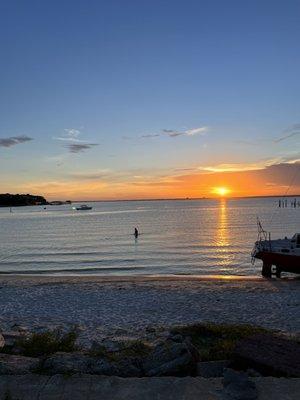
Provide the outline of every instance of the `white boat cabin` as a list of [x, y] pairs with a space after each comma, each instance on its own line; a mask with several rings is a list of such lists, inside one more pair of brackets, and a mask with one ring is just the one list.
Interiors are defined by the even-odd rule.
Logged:
[[258, 250], [263, 250], [273, 252], [285, 253], [289, 254], [300, 255], [300, 233], [295, 233], [292, 238], [276, 239], [266, 240], [260, 241], [256, 243], [257, 249]]

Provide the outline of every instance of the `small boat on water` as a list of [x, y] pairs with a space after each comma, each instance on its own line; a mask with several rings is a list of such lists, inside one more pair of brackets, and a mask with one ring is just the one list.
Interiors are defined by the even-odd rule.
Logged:
[[[258, 235], [258, 239], [255, 243], [252, 253], [253, 263], [255, 259], [259, 259], [263, 261], [262, 274], [265, 277], [271, 277], [273, 273], [278, 277], [280, 277], [282, 271], [293, 273], [300, 274], [300, 233], [294, 234], [292, 238], [277, 239], [273, 240], [271, 238], [271, 234], [264, 231], [259, 220], [258, 225], [259, 230]], [[276, 268], [274, 272], [273, 266]]]
[[86, 210], [91, 210], [92, 208], [93, 207], [84, 204], [82, 205], [81, 205], [77, 207], [74, 208], [79, 211]]

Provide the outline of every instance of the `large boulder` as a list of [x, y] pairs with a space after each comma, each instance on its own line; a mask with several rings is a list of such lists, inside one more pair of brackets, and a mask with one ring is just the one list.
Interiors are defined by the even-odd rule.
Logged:
[[92, 358], [84, 354], [78, 352], [70, 353], [58, 352], [50, 356], [45, 359], [42, 364], [42, 369], [46, 372], [51, 375], [58, 374], [63, 374], [86, 373], [90, 373], [93, 360]]
[[234, 365], [240, 368], [253, 368], [264, 375], [294, 377], [300, 377], [300, 344], [295, 341], [285, 339], [268, 334], [258, 334], [239, 341], [234, 349], [233, 356]]
[[5, 354], [0, 354], [0, 375], [21, 375], [30, 373], [35, 370], [39, 367], [39, 359], [30, 357], [26, 357], [17, 355]]
[[130, 358], [125, 358], [115, 361], [111, 361], [104, 359], [99, 359], [95, 358], [92, 364], [90, 373], [95, 374], [111, 376], [128, 377], [142, 377], [142, 371], [141, 362], [139, 359], [128, 357]]
[[230, 361], [226, 360], [219, 360], [221, 361], [217, 361], [199, 362], [197, 365], [197, 376], [200, 376], [206, 378], [211, 378], [222, 377], [224, 372], [224, 369], [228, 367]]
[[14, 353], [15, 354], [19, 354], [19, 349], [17, 345], [18, 341], [22, 339], [26, 338], [27, 334], [26, 332], [16, 331], [11, 331], [7, 332], [2, 332], [2, 335], [4, 339], [5, 343], [5, 347], [6, 347], [10, 348], [10, 352]]
[[196, 375], [197, 363], [199, 360], [199, 354], [197, 350], [189, 341], [178, 342], [169, 339], [156, 345], [148, 357], [147, 356], [143, 362], [143, 371], [146, 376], [177, 376]]
[[127, 358], [116, 360], [110, 360], [103, 357], [93, 357], [83, 353], [78, 352], [70, 353], [58, 352], [46, 358], [41, 365], [42, 369], [49, 375], [62, 374], [72, 374], [79, 373], [126, 377], [138, 377], [142, 375], [142, 371], [139, 360], [132, 358]]

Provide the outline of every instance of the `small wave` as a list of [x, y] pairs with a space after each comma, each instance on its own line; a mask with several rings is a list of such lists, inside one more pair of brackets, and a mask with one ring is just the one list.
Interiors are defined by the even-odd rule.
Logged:
[[20, 270], [4, 271], [0, 271], [0, 275], [15, 275], [13, 274], [20, 275], [46, 274], [69, 273], [73, 273], [77, 272], [77, 273], [98, 272], [117, 272], [132, 271], [141, 269], [145, 269], [142, 267], [121, 267], [123, 268], [116, 267], [118, 268], [110, 267], [103, 267], [101, 268], [69, 268], [63, 269], [65, 268], [57, 269], [42, 269]]

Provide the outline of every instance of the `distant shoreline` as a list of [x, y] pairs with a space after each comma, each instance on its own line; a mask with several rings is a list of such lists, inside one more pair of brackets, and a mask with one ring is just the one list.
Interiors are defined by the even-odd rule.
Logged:
[[[124, 202], [148, 202], [171, 201], [193, 201], [210, 200], [214, 200], [218, 201], [223, 200], [239, 200], [243, 199], [278, 198], [287, 198], [300, 197], [300, 194], [293, 194], [289, 195], [285, 195], [281, 196], [279, 195], [257, 196], [247, 196], [225, 197], [202, 197], [170, 198], [158, 198], [150, 199], [152, 198], [140, 199], [112, 199], [90, 200], [70, 200], [74, 203], [97, 203], [101, 202], [105, 203]], [[52, 206], [50, 203], [53, 201], [59, 201], [57, 200], [46, 201], [46, 202], [42, 204], [26, 204], [4, 205], [0, 204], [0, 208], [24, 207], [31, 206]], [[58, 200], [64, 202], [66, 200]]]
[[98, 200], [72, 200], [73, 203], [81, 203], [86, 202], [90, 203], [101, 202], [131, 202], [135, 201], [139, 202], [148, 201], [146, 202], [155, 201], [189, 201], [212, 200], [216, 200], [218, 201], [223, 199], [230, 200], [242, 199], [269, 198], [285, 198], [300, 197], [300, 194], [294, 194], [290, 195], [284, 195], [280, 196], [280, 195], [258, 196], [248, 196], [226, 197], [202, 197], [194, 198], [190, 197], [182, 198], [172, 198], [138, 199], [120, 199]]
[[38, 205], [42, 206], [43, 205], [47, 205], [48, 203], [46, 199], [42, 196], [40, 195], [22, 194], [0, 193], [0, 207], [10, 207], [8, 208], [26, 206]]

